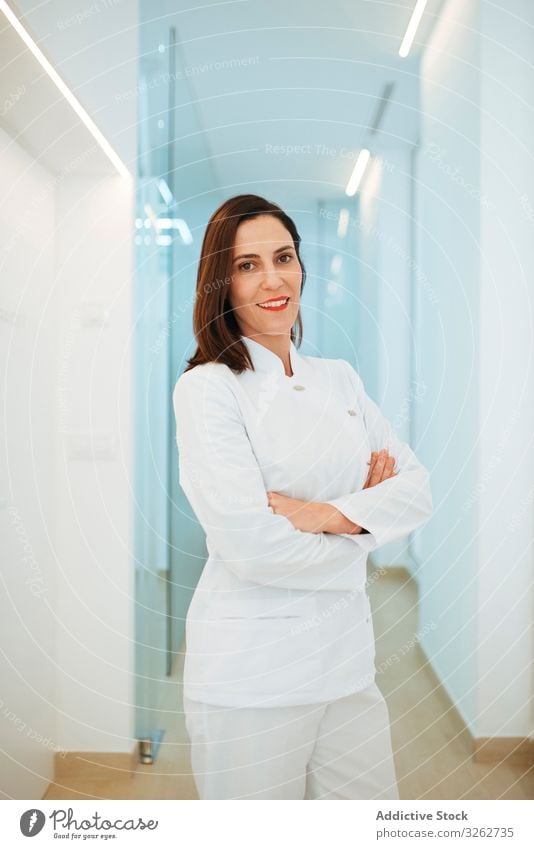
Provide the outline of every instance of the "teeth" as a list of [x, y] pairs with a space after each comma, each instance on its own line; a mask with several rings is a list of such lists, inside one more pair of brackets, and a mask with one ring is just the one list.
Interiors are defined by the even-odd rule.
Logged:
[[258, 304], [260, 307], [267, 308], [280, 306], [284, 304], [285, 304], [288, 299], [289, 298], [285, 298], [279, 301], [272, 301], [268, 303], [270, 304]]

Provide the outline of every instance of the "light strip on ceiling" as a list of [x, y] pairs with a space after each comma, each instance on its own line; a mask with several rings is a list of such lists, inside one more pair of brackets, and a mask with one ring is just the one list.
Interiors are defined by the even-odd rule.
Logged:
[[417, 0], [399, 51], [399, 56], [403, 58], [407, 57], [411, 48], [419, 25], [427, 3], [427, 0]]
[[117, 170], [123, 177], [130, 177], [131, 173], [72, 92], [65, 83], [34, 41], [5, 0], [0, 0], [0, 10], [4, 15], [49, 77], [68, 102]]
[[359, 154], [352, 173], [347, 185], [345, 192], [348, 196], [353, 196], [357, 191], [366, 168], [370, 157], [370, 151], [367, 149], [362, 149]]
[[183, 243], [187, 245], [192, 243], [193, 239], [191, 232], [187, 223], [184, 219], [176, 219], [176, 225], [182, 239]]
[[331, 274], [338, 274], [341, 269], [342, 263], [342, 258], [338, 253], [332, 257], [330, 268]]
[[349, 221], [349, 210], [346, 208], [341, 208], [339, 215], [337, 233], [338, 238], [344, 238], [347, 233]]
[[164, 178], [160, 178], [158, 181], [158, 188], [161, 195], [163, 199], [167, 206], [171, 206], [175, 204], [175, 200], [173, 194]]

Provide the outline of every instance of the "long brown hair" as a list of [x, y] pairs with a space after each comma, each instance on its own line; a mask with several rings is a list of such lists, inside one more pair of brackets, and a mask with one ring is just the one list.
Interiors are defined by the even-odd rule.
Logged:
[[[254, 368], [246, 346], [241, 340], [241, 332], [227, 297], [227, 287], [231, 281], [232, 251], [238, 226], [244, 220], [267, 214], [278, 217], [291, 236], [302, 272], [301, 292], [305, 281], [306, 273], [300, 254], [301, 238], [293, 221], [279, 206], [253, 194], [244, 194], [228, 199], [211, 216], [204, 235], [198, 268], [193, 321], [193, 330], [197, 345], [195, 353], [187, 362], [186, 371], [200, 364], [214, 361], [223, 363], [239, 373], [248, 368]], [[300, 308], [297, 319], [289, 334], [293, 343], [300, 347], [303, 331]]]

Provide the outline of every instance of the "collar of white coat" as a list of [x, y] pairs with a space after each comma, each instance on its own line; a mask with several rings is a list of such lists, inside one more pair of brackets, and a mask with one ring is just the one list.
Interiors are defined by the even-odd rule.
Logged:
[[297, 349], [292, 340], [290, 340], [290, 357], [292, 376], [286, 375], [283, 363], [280, 357], [260, 343], [246, 336], [241, 335], [241, 339], [249, 351], [254, 367], [255, 371], [264, 372], [276, 372], [288, 379], [294, 378], [301, 374], [303, 369], [303, 359], [298, 353]]

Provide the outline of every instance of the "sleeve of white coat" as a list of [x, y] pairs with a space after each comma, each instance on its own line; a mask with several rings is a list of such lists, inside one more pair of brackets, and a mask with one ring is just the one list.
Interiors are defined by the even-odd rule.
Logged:
[[265, 483], [248, 436], [236, 396], [226, 380], [216, 370], [219, 364], [206, 364], [181, 374], [174, 388], [173, 400], [176, 422], [176, 439], [179, 451], [179, 482], [205, 532], [208, 551], [244, 580], [286, 588], [341, 590], [352, 590], [362, 586], [366, 579], [366, 552], [341, 535], [303, 532], [295, 528], [288, 518], [274, 513], [269, 505]]
[[362, 380], [351, 364], [343, 360], [343, 364], [349, 371], [354, 394], [354, 403], [362, 418], [373, 452], [385, 448], [395, 457], [398, 474], [372, 487], [338, 497], [328, 501], [352, 521], [367, 530], [369, 534], [341, 534], [340, 536], [352, 538], [369, 551], [389, 542], [406, 536], [429, 519], [433, 511], [429, 474], [427, 470], [418, 460], [408, 444], [400, 441], [395, 434], [389, 422], [371, 398], [366, 394]]

